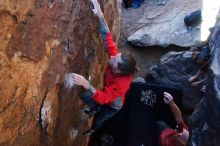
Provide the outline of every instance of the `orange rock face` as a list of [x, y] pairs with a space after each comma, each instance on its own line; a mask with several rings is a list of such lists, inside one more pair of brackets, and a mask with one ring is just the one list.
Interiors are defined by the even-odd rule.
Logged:
[[[63, 86], [64, 82], [64, 76], [66, 73], [73, 72], [81, 74], [90, 79], [92, 84], [98, 88], [102, 88], [102, 75], [107, 61], [105, 53], [103, 49], [96, 21], [89, 8], [89, 1], [79, 0], [29, 0], [27, 1], [19, 0], [15, 2], [10, 0], [0, 1], [0, 100], [0, 145], [14, 145], [18, 146], [31, 145], [41, 145], [86, 146], [89, 139], [81, 136], [82, 131], [88, 128], [88, 123], [85, 117], [82, 113], [83, 104], [79, 97], [83, 90], [81, 87], [75, 87], [68, 89]], [[119, 24], [120, 18], [117, 0], [101, 0], [101, 5], [106, 19], [115, 40], [119, 39]]]

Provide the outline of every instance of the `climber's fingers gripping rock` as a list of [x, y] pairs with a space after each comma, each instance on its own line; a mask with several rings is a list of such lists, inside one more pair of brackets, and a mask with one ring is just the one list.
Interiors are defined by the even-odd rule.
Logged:
[[90, 86], [90, 84], [88, 80], [87, 79], [86, 80], [84, 76], [74, 73], [73, 79], [76, 85], [78, 85], [82, 86], [86, 89], [88, 89]]
[[93, 6], [92, 10], [94, 15], [100, 18], [103, 17], [103, 14], [101, 9], [100, 6], [99, 2], [96, 0], [89, 0], [91, 1]]

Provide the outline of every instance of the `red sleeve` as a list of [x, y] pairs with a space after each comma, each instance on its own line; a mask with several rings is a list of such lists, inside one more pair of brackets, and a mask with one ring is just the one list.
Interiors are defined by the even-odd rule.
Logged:
[[131, 75], [127, 76], [123, 76], [117, 77], [114, 78], [114, 83], [108, 86], [105, 86], [103, 90], [96, 90], [96, 91], [92, 96], [92, 98], [100, 104], [107, 104], [113, 101], [118, 97], [122, 97], [122, 105], [124, 102], [124, 97], [126, 93], [130, 86], [131, 80]]
[[177, 130], [179, 133], [183, 131], [183, 128], [187, 130], [188, 130], [188, 128], [186, 124], [185, 124], [183, 120], [182, 122], [178, 124], [178, 129]]
[[160, 146], [175, 146], [173, 141], [174, 139], [172, 135], [176, 134], [177, 132], [175, 130], [168, 128], [166, 128], [161, 132], [160, 137]]
[[118, 52], [118, 50], [115, 44], [112, 39], [111, 33], [109, 31], [106, 36], [105, 43], [104, 41], [105, 45], [105, 46], [107, 50], [108, 57], [113, 56], [115, 56]]
[[93, 94], [92, 98], [100, 104], [106, 104], [110, 102], [115, 100], [118, 97], [123, 95], [120, 92], [119, 87], [118, 89], [117, 85], [113, 84], [113, 85], [106, 87], [105, 87], [103, 91], [99, 90], [95, 90], [97, 91]]

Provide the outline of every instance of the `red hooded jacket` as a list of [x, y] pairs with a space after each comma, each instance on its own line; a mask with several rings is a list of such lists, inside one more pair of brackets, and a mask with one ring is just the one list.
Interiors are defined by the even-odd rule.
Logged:
[[[124, 98], [127, 91], [129, 89], [132, 77], [131, 75], [127, 75], [127, 76], [119, 74], [113, 73], [111, 67], [108, 65], [105, 70], [104, 75], [104, 89], [102, 90], [96, 90], [96, 91], [92, 96], [92, 98], [100, 104], [107, 104], [113, 108], [115, 109], [119, 109], [123, 106], [124, 102]], [[117, 55], [118, 51], [118, 50], [115, 44], [112, 39], [111, 33], [109, 32], [108, 32], [105, 39], [104, 40], [103, 38], [108, 56], [108, 57]]]

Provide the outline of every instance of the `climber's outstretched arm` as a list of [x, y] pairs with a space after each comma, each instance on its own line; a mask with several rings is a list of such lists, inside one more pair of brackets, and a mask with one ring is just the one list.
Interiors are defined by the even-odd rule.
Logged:
[[107, 24], [104, 17], [103, 13], [97, 0], [91, 0], [92, 4], [93, 4], [93, 8], [92, 10], [94, 14], [94, 15], [98, 17], [99, 29], [104, 44], [104, 48], [105, 48], [110, 59], [110, 56], [115, 56], [118, 52], [118, 50], [114, 42], [113, 41], [112, 37]]
[[74, 84], [82, 86], [86, 89], [92, 91], [90, 92], [95, 93], [96, 91], [96, 89], [91, 85], [87, 79], [85, 79], [85, 77], [81, 75], [74, 73], [73, 74], [72, 72], [71, 77], [73, 80]]
[[93, 4], [93, 8], [92, 10], [94, 15], [98, 17], [99, 29], [99, 30], [101, 34], [103, 39], [105, 39], [107, 34], [109, 31], [109, 29], [104, 17], [102, 10], [101, 10], [99, 2], [96, 0], [91, 0], [92, 4]]

